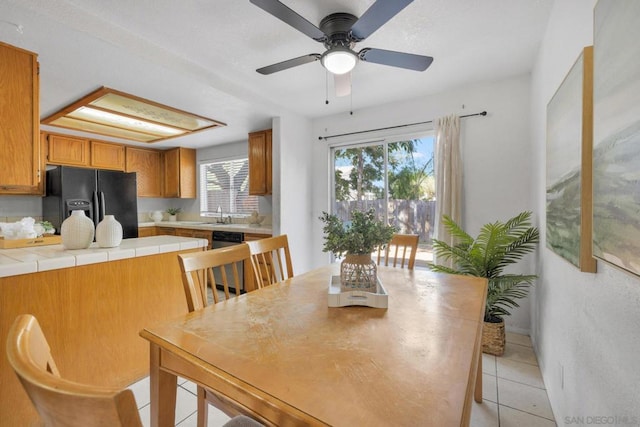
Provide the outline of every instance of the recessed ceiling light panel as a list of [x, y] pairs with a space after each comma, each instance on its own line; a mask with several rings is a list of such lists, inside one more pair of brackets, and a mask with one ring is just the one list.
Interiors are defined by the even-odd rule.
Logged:
[[41, 121], [45, 124], [143, 142], [155, 142], [203, 130], [224, 126], [225, 124], [214, 120], [196, 115], [128, 94], [103, 87], [46, 118]]

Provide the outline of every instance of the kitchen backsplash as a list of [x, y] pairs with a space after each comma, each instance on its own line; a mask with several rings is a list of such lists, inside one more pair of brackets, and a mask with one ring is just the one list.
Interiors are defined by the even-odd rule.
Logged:
[[0, 196], [0, 222], [14, 222], [26, 217], [32, 217], [37, 220], [42, 220], [42, 198], [38, 196]]
[[[199, 215], [199, 206], [197, 200], [138, 198], [138, 222], [151, 222], [149, 214], [156, 210], [161, 210], [166, 218], [163, 219], [168, 220], [168, 215], [164, 211], [170, 206], [180, 207], [184, 210], [178, 216], [178, 220], [187, 221], [216, 222], [216, 217], [204, 218]], [[0, 222], [15, 222], [25, 217], [32, 217], [37, 220], [42, 220], [42, 198], [38, 196], [3, 196], [0, 196]], [[271, 206], [271, 199], [261, 197], [260, 210], [260, 215], [265, 217], [263, 224], [268, 225], [272, 223]], [[236, 215], [232, 215], [232, 223], [248, 223], [248, 216]]]

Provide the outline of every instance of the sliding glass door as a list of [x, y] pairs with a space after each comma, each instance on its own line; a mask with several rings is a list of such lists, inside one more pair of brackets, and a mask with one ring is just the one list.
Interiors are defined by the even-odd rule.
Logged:
[[344, 220], [348, 220], [352, 210], [365, 210], [373, 208], [379, 217], [397, 228], [400, 233], [420, 234], [420, 247], [416, 264], [422, 265], [431, 260], [431, 245], [435, 216], [434, 135], [428, 134], [417, 138], [393, 141], [381, 141], [355, 145], [340, 145], [332, 148], [333, 180], [332, 211]]

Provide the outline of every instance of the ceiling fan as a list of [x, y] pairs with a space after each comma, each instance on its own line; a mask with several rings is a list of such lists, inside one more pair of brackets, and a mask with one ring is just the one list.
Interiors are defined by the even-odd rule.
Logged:
[[266, 75], [319, 60], [326, 69], [334, 75], [337, 96], [349, 95], [351, 88], [351, 71], [359, 61], [369, 62], [418, 71], [425, 71], [433, 61], [433, 57], [373, 48], [364, 48], [357, 52], [353, 50], [355, 44], [363, 41], [414, 0], [376, 0], [360, 18], [348, 13], [333, 13], [323, 18], [317, 27], [278, 0], [250, 0], [251, 3], [257, 6], [318, 42], [323, 43], [326, 49], [323, 54], [312, 53], [257, 69], [258, 73]]

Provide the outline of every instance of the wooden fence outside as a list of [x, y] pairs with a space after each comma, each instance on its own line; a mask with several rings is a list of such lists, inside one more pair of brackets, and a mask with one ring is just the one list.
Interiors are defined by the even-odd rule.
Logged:
[[[419, 234], [421, 243], [431, 244], [435, 223], [435, 201], [403, 200], [389, 200], [387, 208], [390, 223], [398, 229], [400, 233], [413, 234]], [[377, 213], [383, 212], [385, 201], [381, 199], [376, 200], [356, 201], [346, 201], [336, 202], [336, 215], [344, 221], [349, 220], [349, 213], [353, 210], [367, 210], [373, 207]]]

